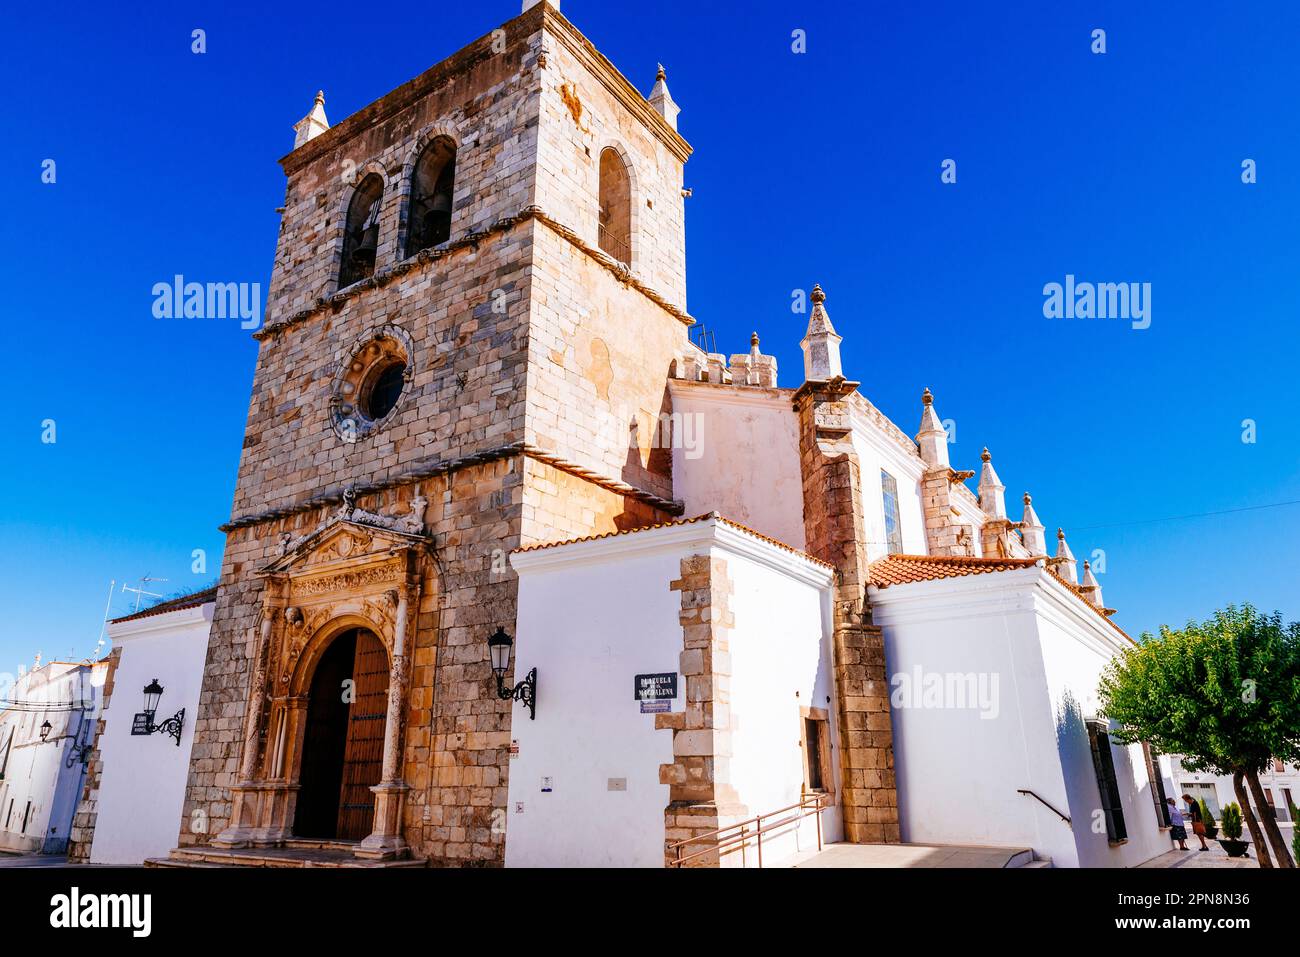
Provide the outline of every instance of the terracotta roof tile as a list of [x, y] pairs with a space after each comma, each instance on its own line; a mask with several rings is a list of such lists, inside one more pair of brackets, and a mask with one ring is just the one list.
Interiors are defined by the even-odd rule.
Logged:
[[[912, 555], [900, 554], [877, 560], [869, 565], [870, 584], [881, 589], [894, 585], [937, 580], [1031, 567], [1041, 559], [1029, 558], [985, 558]], [[1131, 643], [1133, 639], [1104, 612], [1090, 601], [1081, 587], [1070, 583], [1049, 566], [1046, 570], [1060, 584]]]
[[132, 614], [111, 620], [113, 624], [141, 619], [184, 609], [200, 606], [215, 599], [218, 587], [214, 586], [198, 592], [161, 602], [149, 608], [141, 610]]
[[762, 534], [744, 525], [726, 518], [715, 512], [711, 512], [690, 518], [620, 530], [594, 535], [552, 542], [538, 543], [524, 546], [514, 549], [515, 553], [538, 551], [583, 542], [587, 542], [627, 535], [663, 528], [694, 524], [711, 518], [785, 551], [800, 557], [812, 563], [826, 568], [833, 569], [832, 565], [778, 540]]
[[936, 580], [1031, 567], [1037, 563], [1035, 558], [984, 558], [953, 556], [935, 556], [895, 554], [869, 564], [869, 579], [871, 584], [879, 589], [893, 585]]

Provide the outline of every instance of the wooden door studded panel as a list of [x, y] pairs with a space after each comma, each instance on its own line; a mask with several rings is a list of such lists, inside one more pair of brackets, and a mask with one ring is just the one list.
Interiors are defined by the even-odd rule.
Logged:
[[374, 796], [370, 789], [381, 780], [389, 669], [387, 652], [376, 636], [368, 631], [362, 630], [357, 633], [353, 669], [354, 697], [349, 710], [347, 735], [344, 757], [337, 832], [339, 839], [355, 840], [365, 838], [373, 830]]

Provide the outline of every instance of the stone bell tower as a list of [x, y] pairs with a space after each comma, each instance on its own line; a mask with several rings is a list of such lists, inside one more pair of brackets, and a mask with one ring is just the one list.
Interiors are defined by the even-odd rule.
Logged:
[[[178, 858], [325, 841], [369, 858], [419, 857], [450, 865], [502, 863], [513, 705], [499, 696], [486, 640], [498, 627], [514, 635], [517, 581], [505, 557], [515, 547], [664, 521], [682, 511], [672, 499], [671, 455], [656, 442], [670, 367], [687, 350], [682, 173], [691, 149], [676, 129], [677, 110], [661, 68], [649, 101], [549, 2], [533, 2], [517, 17], [332, 127], [321, 95], [297, 127], [295, 149], [282, 159], [287, 189], [252, 393], [199, 709]], [[512, 659], [507, 687], [530, 666]]]

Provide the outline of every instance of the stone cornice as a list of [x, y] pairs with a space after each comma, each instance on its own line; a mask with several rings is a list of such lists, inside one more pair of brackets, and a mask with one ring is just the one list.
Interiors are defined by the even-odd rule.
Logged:
[[[306, 165], [350, 139], [363, 130], [382, 122], [410, 106], [419, 99], [439, 89], [481, 62], [500, 55], [492, 50], [494, 31], [484, 35], [410, 80], [337, 123], [324, 132], [286, 155], [279, 162], [288, 177]], [[514, 27], [520, 27], [530, 35], [542, 28], [545, 4], [540, 4], [500, 26], [509, 33]]]
[[[855, 392], [849, 399], [856, 412], [921, 464], [923, 469], [929, 469], [920, 457], [918, 444], [859, 392]], [[949, 469], [953, 478], [952, 487], [956, 495], [962, 499], [963, 504], [975, 510], [976, 515], [986, 517], [978, 502], [978, 497], [964, 485], [963, 472]], [[966, 478], [972, 477], [975, 473], [971, 472]]]
[[[500, 55], [492, 50], [494, 30], [482, 36], [405, 83], [349, 116], [283, 157], [279, 161], [286, 174], [290, 176], [319, 157], [343, 144], [363, 130], [380, 123], [407, 108], [423, 97], [443, 87], [479, 63]], [[557, 38], [604, 87], [684, 164], [693, 152], [692, 147], [649, 103], [636, 87], [566, 18], [550, 4], [543, 2], [498, 27], [510, 33], [516, 26], [530, 35], [542, 30]]]
[[542, 448], [521, 441], [452, 459], [434, 459], [419, 463], [387, 481], [375, 483], [363, 483], [327, 490], [305, 501], [235, 517], [218, 528], [227, 533], [237, 529], [254, 526], [319, 509], [342, 504], [348, 487], [352, 488], [358, 497], [377, 493], [468, 468], [512, 457], [527, 456], [613, 492], [632, 498], [671, 515], [681, 515], [685, 508], [681, 502], [671, 501], [580, 465]]
[[543, 28], [563, 42], [565, 46], [633, 116], [637, 117], [684, 164], [694, 151], [687, 141], [654, 109], [640, 92], [568, 19], [549, 3], [542, 3], [537, 5], [544, 10]]
[[628, 484], [610, 476], [601, 474], [546, 450], [528, 443], [520, 443], [522, 454], [618, 494], [633, 498], [668, 514], [678, 516], [684, 513], [684, 505], [681, 501], [670, 500]]
[[513, 216], [505, 217], [483, 230], [469, 234], [435, 249], [426, 249], [416, 255], [377, 272], [366, 279], [356, 282], [328, 297], [319, 297], [313, 304], [286, 317], [267, 324], [252, 334], [253, 338], [260, 341], [277, 335], [328, 311], [339, 311], [350, 301], [370, 290], [384, 287], [404, 275], [467, 249], [477, 251], [480, 244], [498, 235], [509, 232], [518, 224], [535, 219], [578, 248], [626, 285], [632, 287], [686, 326], [694, 325], [695, 319], [640, 280], [621, 263], [585, 241], [573, 230], [549, 216], [539, 206], [529, 205]]
[[792, 393], [791, 398], [793, 404], [797, 408], [799, 404], [806, 396], [813, 395], [824, 401], [840, 401], [855, 393], [861, 382], [846, 379], [841, 376], [831, 380], [807, 380]]
[[695, 325], [695, 319], [682, 308], [668, 301], [658, 292], [644, 283], [623, 264], [596, 247], [591, 246], [573, 230], [548, 215], [538, 206], [528, 206], [516, 216], [521, 220], [534, 217], [593, 259], [622, 282], [640, 292], [686, 326]]
[[777, 407], [789, 413], [793, 390], [787, 388], [729, 384], [671, 378], [667, 380], [670, 393], [681, 393], [683, 397], [693, 396], [709, 402], [724, 405]]

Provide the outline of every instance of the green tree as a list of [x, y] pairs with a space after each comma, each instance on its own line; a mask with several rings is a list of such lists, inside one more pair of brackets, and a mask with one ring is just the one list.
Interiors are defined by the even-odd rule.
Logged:
[[[1300, 759], [1300, 623], [1284, 624], [1280, 614], [1264, 615], [1249, 605], [1227, 607], [1203, 622], [1192, 621], [1178, 631], [1162, 625], [1158, 638], [1145, 633], [1137, 647], [1128, 649], [1104, 672], [1099, 689], [1102, 715], [1118, 724], [1113, 739], [1125, 743], [1145, 741], [1162, 753], [1183, 754], [1188, 769], [1232, 776], [1242, 813], [1256, 847], [1261, 868], [1273, 866], [1266, 849], [1270, 846], [1280, 867], [1294, 866], [1258, 778], [1272, 758]], [[1247, 784], [1263, 819], [1256, 820], [1247, 792]]]

